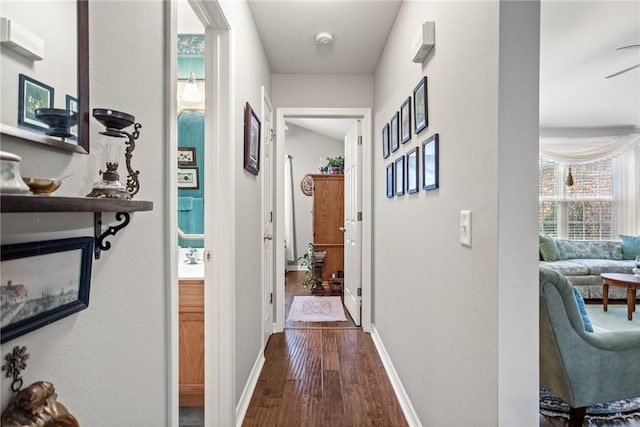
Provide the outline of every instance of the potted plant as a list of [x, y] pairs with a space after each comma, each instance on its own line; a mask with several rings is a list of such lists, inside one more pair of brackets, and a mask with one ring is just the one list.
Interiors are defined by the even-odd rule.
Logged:
[[326, 255], [326, 251], [314, 251], [313, 243], [308, 243], [308, 249], [304, 254], [297, 258], [300, 266], [306, 267], [306, 271], [304, 280], [302, 286], [306, 287], [312, 285], [311, 289], [313, 292], [323, 290], [322, 284], [322, 278], [315, 275], [315, 268], [318, 263], [324, 262], [324, 258]]
[[341, 156], [331, 158], [327, 156], [329, 173], [335, 174], [339, 174], [344, 173], [344, 165], [345, 159]]

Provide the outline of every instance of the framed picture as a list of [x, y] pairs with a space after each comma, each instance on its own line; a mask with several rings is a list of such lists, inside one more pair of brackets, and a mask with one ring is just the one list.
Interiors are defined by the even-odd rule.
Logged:
[[415, 130], [415, 134], [417, 134], [423, 130], [428, 126], [427, 95], [427, 77], [425, 76], [420, 81], [414, 89], [413, 94], [415, 118], [414, 120]]
[[390, 139], [391, 151], [394, 152], [399, 149], [399, 112], [395, 112], [390, 121]]
[[407, 193], [414, 193], [418, 192], [419, 186], [419, 180], [418, 169], [419, 161], [418, 157], [419, 149], [420, 148], [416, 147], [408, 152], [406, 156], [407, 160]]
[[383, 158], [388, 158], [390, 154], [390, 142], [389, 140], [390, 130], [388, 122], [382, 129], [382, 142]]
[[2, 281], [0, 285], [1, 307], [1, 344], [87, 308], [89, 303], [89, 293], [92, 261], [93, 237], [79, 237], [66, 239], [4, 245], [1, 246], [0, 255], [2, 274]]
[[439, 187], [439, 134], [435, 134], [422, 143], [423, 161], [423, 190], [431, 190]]
[[400, 196], [405, 194], [404, 180], [405, 168], [404, 169], [405, 163], [405, 159], [403, 155], [395, 160], [395, 195]]
[[191, 189], [199, 189], [198, 170], [197, 166], [190, 168], [178, 168], [178, 188]]
[[28, 127], [39, 130], [49, 130], [48, 125], [37, 119], [35, 113], [36, 109], [41, 108], [52, 108], [54, 104], [54, 91], [53, 87], [37, 81], [23, 74], [19, 74], [19, 90], [18, 113], [18, 126]]
[[[65, 107], [67, 111], [71, 111], [77, 114], [78, 112], [78, 99], [69, 95], [65, 95]], [[78, 125], [76, 124], [70, 128], [70, 133], [73, 135], [68, 139], [77, 139], [78, 133]], [[78, 119], [79, 121], [79, 116]]]
[[260, 141], [261, 123], [260, 121], [248, 102], [246, 102], [245, 119], [244, 127], [245, 131], [244, 140], [244, 168], [253, 174], [258, 175], [259, 171], [260, 149]]
[[393, 198], [394, 196], [395, 191], [394, 184], [394, 164], [392, 161], [386, 168], [386, 194], [387, 198]]
[[400, 121], [401, 125], [400, 130], [400, 139], [402, 144], [408, 142], [411, 138], [411, 97], [408, 97], [404, 102], [401, 107], [400, 112]]
[[196, 165], [196, 151], [195, 147], [178, 147], [178, 153], [177, 157], [178, 165]]

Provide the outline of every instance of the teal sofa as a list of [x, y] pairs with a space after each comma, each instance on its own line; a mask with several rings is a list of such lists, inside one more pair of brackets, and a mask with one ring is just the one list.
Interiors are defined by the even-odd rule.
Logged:
[[631, 330], [593, 333], [585, 331], [585, 322], [580, 314], [579, 305], [569, 282], [560, 273], [540, 267], [539, 280], [539, 320], [540, 386], [550, 391], [571, 407], [569, 426], [581, 426], [587, 407], [594, 404], [632, 398], [640, 396], [640, 366], [638, 362], [640, 354], [640, 330]]
[[[631, 274], [635, 264], [635, 254], [632, 254], [626, 240], [622, 241], [583, 241], [562, 239], [540, 236], [540, 267], [554, 270], [566, 277], [579, 291], [584, 299], [602, 299], [602, 282], [600, 274], [605, 273], [624, 273]], [[626, 299], [626, 289], [610, 287], [609, 292], [609, 299]]]

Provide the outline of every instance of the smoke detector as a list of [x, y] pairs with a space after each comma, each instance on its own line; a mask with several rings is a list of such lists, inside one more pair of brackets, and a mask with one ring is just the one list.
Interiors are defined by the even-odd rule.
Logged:
[[319, 32], [315, 37], [315, 42], [319, 45], [325, 46], [328, 45], [332, 44], [333, 40], [333, 36], [331, 33], [327, 32]]

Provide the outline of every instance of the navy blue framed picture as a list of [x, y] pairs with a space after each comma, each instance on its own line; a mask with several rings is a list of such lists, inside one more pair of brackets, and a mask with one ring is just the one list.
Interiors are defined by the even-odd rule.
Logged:
[[394, 152], [398, 150], [400, 145], [399, 142], [399, 112], [396, 111], [390, 120], [390, 139], [391, 151]]
[[423, 190], [431, 190], [439, 187], [439, 135], [436, 133], [422, 143], [423, 163]]
[[395, 189], [394, 184], [394, 164], [393, 162], [386, 166], [386, 194], [387, 198], [393, 198], [394, 196]]
[[414, 112], [415, 116], [414, 121], [414, 129], [416, 135], [426, 128], [428, 125], [427, 92], [427, 77], [425, 76], [420, 81], [413, 90]]
[[401, 106], [400, 113], [400, 124], [401, 122], [400, 131], [400, 140], [403, 145], [411, 139], [411, 97], [408, 97]]
[[405, 194], [405, 183], [404, 185], [405, 178], [405, 157], [401, 156], [395, 160], [395, 196], [401, 196]]
[[388, 123], [386, 123], [383, 128], [382, 131], [382, 142], [383, 158], [388, 158], [390, 154], [390, 140], [389, 142], [390, 134], [390, 128]]

